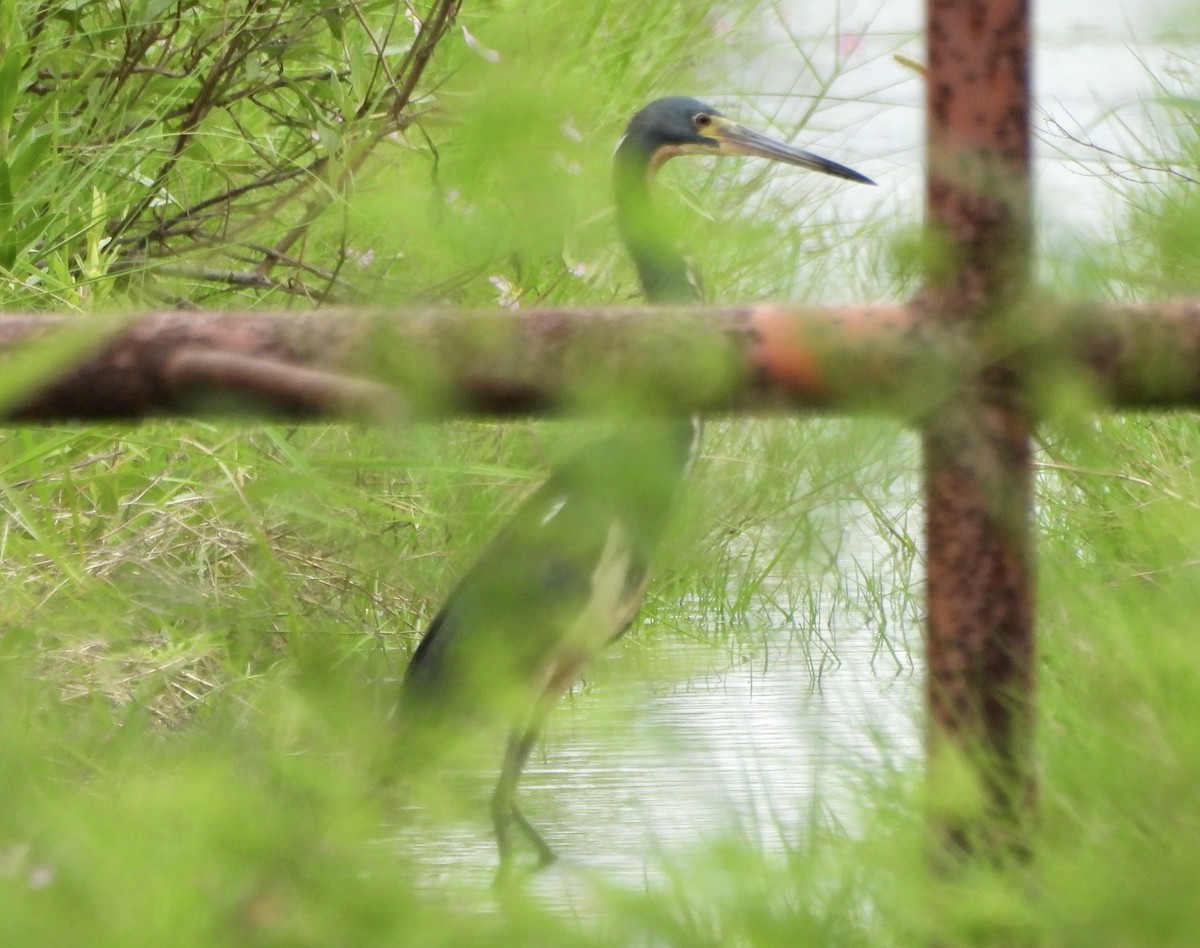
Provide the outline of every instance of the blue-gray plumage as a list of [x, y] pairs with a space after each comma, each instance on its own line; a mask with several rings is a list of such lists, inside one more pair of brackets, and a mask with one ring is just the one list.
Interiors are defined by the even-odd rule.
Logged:
[[[688, 418], [636, 424], [574, 456], [533, 493], [458, 583], [416, 649], [405, 677], [403, 710], [409, 735], [436, 733], [438, 727], [466, 727], [480, 714], [511, 721], [510, 739], [492, 805], [502, 875], [510, 865], [512, 826], [520, 828], [546, 864], [554, 853], [515, 805], [516, 784], [546, 715], [595, 654], [627, 628], [641, 604], [651, 557], [663, 534], [699, 440], [699, 421]], [[613, 158], [618, 231], [635, 263], [645, 296], [654, 303], [695, 300], [697, 293], [673, 239], [655, 215], [649, 193], [653, 176], [665, 161], [680, 155], [754, 155], [865, 183], [873, 182], [849, 168], [775, 141], [727, 120], [717, 111], [691, 98], [675, 97], [656, 100], [632, 118]]]

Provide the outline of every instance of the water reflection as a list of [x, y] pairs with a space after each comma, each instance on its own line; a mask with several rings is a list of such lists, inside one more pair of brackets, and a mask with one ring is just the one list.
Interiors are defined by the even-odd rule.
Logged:
[[[915, 754], [918, 744], [912, 723], [913, 677], [881, 679], [869, 668], [870, 638], [864, 634], [858, 655], [849, 655], [815, 688], [803, 661], [789, 661], [786, 649], [770, 657], [772, 668], [762, 673], [756, 661], [694, 677], [665, 692], [642, 694], [637, 713], [615, 735], [610, 730], [567, 721], [549, 750], [552, 767], [531, 771], [525, 793], [530, 807], [551, 807], [567, 831], [559, 841], [563, 848], [636, 878], [642, 874], [647, 851], [686, 849], [712, 837], [733, 832], [770, 850], [781, 848], [782, 836], [805, 824], [818, 790], [824, 802], [845, 798], [845, 783], [858, 768], [869, 768], [882, 753]], [[632, 686], [606, 692], [603, 702], [637, 697]], [[594, 715], [578, 710], [569, 713], [586, 720]], [[704, 646], [676, 645], [671, 650], [693, 650]]]

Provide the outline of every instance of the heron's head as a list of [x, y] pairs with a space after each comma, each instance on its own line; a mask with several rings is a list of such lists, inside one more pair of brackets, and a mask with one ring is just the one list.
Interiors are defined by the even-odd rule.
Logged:
[[710, 106], [688, 97], [669, 97], [655, 100], [636, 114], [627, 127], [620, 149], [635, 152], [651, 173], [672, 157], [687, 155], [735, 155], [752, 156], [797, 166], [861, 183], [874, 184], [870, 179], [845, 166], [775, 140], [732, 121]]

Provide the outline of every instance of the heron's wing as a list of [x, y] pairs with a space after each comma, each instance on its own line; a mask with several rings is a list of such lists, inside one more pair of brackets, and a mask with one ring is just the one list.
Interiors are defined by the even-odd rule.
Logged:
[[[686, 464], [692, 433], [688, 422], [686, 440], [679, 421], [634, 426], [586, 448], [561, 467], [523, 503], [506, 527], [486, 548], [452, 592], [414, 654], [405, 682], [406, 691], [434, 697], [439, 705], [461, 699], [469, 701], [484, 691], [520, 689], [575, 629], [580, 620], [595, 621], [594, 642], [617, 635], [628, 622], [628, 599], [640, 594], [650, 554], [665, 525]], [[614, 605], [611, 616], [593, 604], [600, 581], [610, 587], [602, 591]]]
[[517, 680], [536, 665], [539, 657], [551, 650], [573, 615], [582, 610], [589, 596], [592, 576], [603, 549], [608, 529], [590, 515], [588, 499], [560, 494], [552, 480], [528, 498], [502, 532], [490, 543], [452, 591], [415, 652], [406, 677], [406, 685], [460, 691], [478, 686], [483, 680], [498, 682]]

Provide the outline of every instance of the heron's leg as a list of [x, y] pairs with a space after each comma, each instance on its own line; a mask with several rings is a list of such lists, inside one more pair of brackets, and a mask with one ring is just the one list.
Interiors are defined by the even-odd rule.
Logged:
[[506, 751], [499, 778], [492, 797], [491, 809], [499, 856], [498, 879], [505, 877], [511, 864], [512, 845], [511, 840], [511, 831], [513, 820], [513, 798], [523, 762], [522, 758], [527, 757], [528, 751], [523, 754], [521, 750], [522, 736], [518, 730], [513, 730], [508, 737]]
[[512, 809], [512, 817], [538, 852], [538, 867], [544, 867], [554, 862], [557, 857], [553, 849], [549, 846], [541, 835], [514, 803]]
[[522, 772], [539, 734], [544, 715], [538, 712], [524, 730], [513, 730], [510, 734], [501, 773], [492, 800], [492, 813], [500, 859], [498, 878], [506, 876], [511, 864], [512, 849], [511, 828], [514, 823], [529, 840], [537, 851], [540, 865], [544, 866], [554, 861], [555, 855], [553, 851], [516, 805], [515, 799], [517, 786]]

